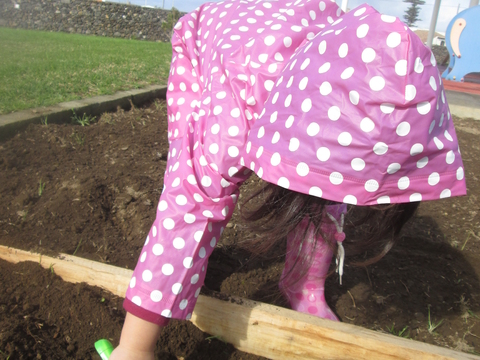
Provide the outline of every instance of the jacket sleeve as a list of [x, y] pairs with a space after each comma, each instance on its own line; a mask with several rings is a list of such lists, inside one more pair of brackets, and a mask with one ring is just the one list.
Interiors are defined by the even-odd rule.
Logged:
[[[192, 113], [192, 106], [200, 97], [197, 73], [185, 46], [183, 39], [175, 33], [172, 42], [173, 51], [172, 64], [167, 95], [170, 145], [163, 189], [157, 209], [156, 218], [149, 232], [127, 291], [125, 305], [126, 310], [145, 320], [161, 324], [165, 318], [189, 319], [204, 281], [208, 260], [233, 212], [238, 192], [239, 175], [234, 179], [221, 175], [216, 164], [225, 161], [213, 160], [208, 149], [212, 150], [212, 144], [205, 145], [204, 127], [199, 120], [187, 115]], [[219, 150], [216, 154], [220, 156], [225, 150], [219, 148], [223, 145], [218, 143]], [[238, 159], [231, 159], [232, 166], [238, 164]], [[234, 173], [243, 167], [238, 165]]]

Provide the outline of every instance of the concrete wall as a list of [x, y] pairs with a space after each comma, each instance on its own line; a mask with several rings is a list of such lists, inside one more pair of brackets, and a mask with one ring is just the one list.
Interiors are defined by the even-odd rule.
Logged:
[[144, 8], [139, 6], [88, 0], [0, 0], [0, 26], [15, 28], [31, 29], [49, 31], [54, 31], [102, 36], [140, 39], [154, 41], [170, 41], [170, 31], [162, 31], [161, 24], [166, 21], [168, 16], [172, 16], [170, 11], [161, 9]]

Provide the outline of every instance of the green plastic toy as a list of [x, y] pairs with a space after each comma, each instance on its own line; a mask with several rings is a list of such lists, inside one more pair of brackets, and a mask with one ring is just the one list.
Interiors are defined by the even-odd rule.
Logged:
[[106, 339], [102, 339], [95, 342], [95, 348], [100, 356], [102, 360], [108, 360], [110, 356], [114, 349], [114, 348], [110, 341]]

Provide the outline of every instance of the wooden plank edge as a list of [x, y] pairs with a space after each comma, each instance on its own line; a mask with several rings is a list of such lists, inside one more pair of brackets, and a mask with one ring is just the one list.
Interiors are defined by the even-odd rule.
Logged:
[[[480, 360], [477, 356], [373, 331], [349, 324], [335, 322], [311, 316], [287, 309], [249, 300], [233, 297], [226, 301], [200, 295], [191, 320], [201, 330], [218, 337], [243, 351], [273, 359], [330, 359], [334, 360], [411, 359], [440, 360], [463, 359]], [[133, 271], [93, 261], [63, 254], [56, 258], [7, 247], [0, 245], [0, 258], [13, 263], [28, 261], [39, 262], [45, 269], [53, 266], [54, 272], [68, 282], [83, 282], [106, 289], [116, 295], [123, 297]]]
[[480, 359], [476, 356], [420, 342], [370, 330], [349, 324], [336, 322], [314, 317], [294, 311], [266, 304], [238, 298], [232, 298], [228, 306], [223, 305], [221, 300], [203, 297], [198, 300], [192, 319], [196, 326], [207, 333], [215, 334], [240, 350], [274, 359], [306, 359], [363, 360], [380, 359], [397, 360], [401, 359], [422, 360]]

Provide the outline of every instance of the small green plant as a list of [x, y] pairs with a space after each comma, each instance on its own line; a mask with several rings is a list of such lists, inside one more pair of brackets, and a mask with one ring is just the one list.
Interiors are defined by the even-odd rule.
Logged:
[[105, 113], [104, 115], [103, 113], [101, 120], [107, 123], [108, 124], [113, 124], [113, 119], [111, 114], [109, 113]]
[[205, 338], [204, 340], [208, 341], [209, 343], [213, 340], [216, 339], [223, 342], [224, 343], [226, 343], [226, 341], [221, 337], [217, 335], [218, 336], [210, 336]]
[[25, 221], [27, 217], [28, 211], [29, 210], [19, 210], [21, 211], [17, 211], [17, 215], [21, 217], [22, 221]]
[[[0, 350], [0, 354], [6, 356], [6, 353], [5, 353]], [[9, 360], [10, 359], [10, 355], [8, 355], [5, 360]]]
[[468, 309], [467, 308], [465, 312], [462, 316], [462, 317], [465, 321], [465, 323], [468, 323], [468, 319], [473, 318], [479, 320], [480, 320], [480, 317], [473, 312], [472, 310]]
[[468, 312], [470, 315], [470, 316], [480, 320], [480, 317], [473, 312], [472, 310], [468, 310]]
[[410, 330], [408, 330], [408, 325], [403, 328], [402, 330], [396, 331], [395, 328], [395, 323], [393, 323], [391, 327], [389, 327], [387, 326], [388, 331], [393, 335], [405, 338], [409, 338], [410, 336]]
[[480, 240], [480, 238], [471, 230], [469, 230], [468, 233], [468, 235], [461, 249], [462, 252], [465, 248], [470, 238], [470, 236], [472, 236], [478, 240]]
[[41, 124], [45, 126], [48, 126], [48, 116], [46, 116], [41, 119]]
[[75, 255], [80, 247], [82, 242], [82, 238], [81, 238], [74, 252], [73, 251], [73, 255]]
[[104, 303], [106, 300], [103, 296], [100, 301], [102, 303]]
[[464, 319], [466, 324], [467, 324], [469, 319], [473, 318], [474, 319], [480, 320], [480, 317], [473, 312], [469, 307], [470, 307], [469, 300], [466, 300], [464, 295], [462, 294], [459, 301], [455, 303], [459, 303], [462, 314], [461, 318]]
[[73, 123], [76, 124], [83, 126], [89, 126], [95, 119], [95, 117], [93, 116], [87, 115], [85, 112], [81, 117], [77, 115], [73, 109], [72, 110], [73, 114], [72, 119]]
[[155, 99], [154, 104], [154, 105], [157, 110], [161, 109], [160, 110], [166, 109], [166, 105], [165, 101], [162, 101], [158, 99]]
[[83, 146], [85, 142], [85, 136], [74, 131], [71, 135], [71, 137], [75, 142], [77, 144], [81, 146]]
[[49, 267], [49, 269], [52, 275], [53, 273], [54, 275], [54, 265], [56, 264], [51, 263]]
[[431, 320], [430, 307], [429, 305], [428, 307], [428, 327], [427, 329], [429, 333], [433, 335], [435, 331], [438, 327], [440, 327], [444, 320], [440, 320], [440, 322], [436, 323], [435, 323]]
[[45, 188], [45, 184], [40, 178], [39, 182], [38, 191], [38, 195], [41, 196], [42, 196], [43, 192]]
[[466, 245], [469, 240], [471, 235], [471, 230], [468, 234], [468, 235], [461, 249], [462, 251], [464, 250]]

